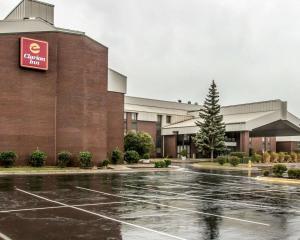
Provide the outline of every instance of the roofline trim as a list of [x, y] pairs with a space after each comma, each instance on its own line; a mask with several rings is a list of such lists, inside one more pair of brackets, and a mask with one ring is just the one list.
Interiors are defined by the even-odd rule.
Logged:
[[[25, 34], [31, 34], [48, 33], [60, 33], [65, 34], [76, 35], [85, 37], [94, 42], [98, 44], [107, 49], [108, 49], [108, 47], [104, 45], [92, 38], [87, 35], [83, 32], [75, 32], [59, 31], [59, 28], [58, 28], [55, 30], [36, 31], [34, 32], [14, 32], [4, 33], [0, 33], [0, 35], [8, 35]], [[71, 29], [70, 31], [72, 31]]]
[[[133, 98], [137, 98], [139, 99], [150, 100], [164, 102], [171, 103], [180, 104], [190, 106], [200, 106], [202, 105], [197, 105], [193, 104], [183, 103], [182, 102], [180, 103], [175, 101], [167, 100], [163, 100], [150, 98], [138, 97], [132, 96], [128, 96], [126, 97]], [[194, 110], [190, 110], [188, 111], [192, 111]]]
[[262, 103], [277, 102], [286, 102], [281, 100], [282, 99], [275, 99], [273, 100], [267, 100], [263, 101], [251, 102], [239, 104], [229, 105], [223, 106], [220, 108], [225, 108], [238, 106], [249, 105]]

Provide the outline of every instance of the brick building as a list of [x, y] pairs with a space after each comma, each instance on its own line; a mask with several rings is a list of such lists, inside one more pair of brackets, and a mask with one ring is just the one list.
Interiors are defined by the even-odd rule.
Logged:
[[[59, 151], [66, 150], [76, 154], [81, 151], [92, 151], [95, 161], [103, 160], [112, 149], [116, 147], [123, 148], [123, 131], [124, 94], [126, 90], [126, 77], [108, 68], [108, 48], [87, 36], [82, 32], [58, 28], [54, 24], [54, 5], [32, 0], [23, 0], [0, 24], [0, 111], [0, 151], [15, 150], [19, 156], [18, 164], [25, 164], [30, 153], [37, 148], [48, 153], [47, 164], [55, 164], [56, 155]], [[45, 60], [48, 66], [40, 71], [33, 65]], [[30, 43], [27, 53], [22, 52], [25, 43], [23, 38]], [[45, 56], [40, 55], [45, 46]]]
[[[261, 102], [221, 107], [221, 113], [223, 114], [226, 127], [226, 145], [232, 151], [242, 151], [247, 153], [256, 152], [261, 153], [265, 151], [284, 151], [288, 152], [298, 150], [299, 145], [297, 141], [293, 141], [285, 136], [295, 136], [300, 135], [300, 119], [288, 112], [287, 107], [287, 103], [280, 100], [274, 100]], [[189, 157], [200, 157], [193, 143], [192, 138], [198, 130], [198, 128], [195, 123], [198, 118], [200, 106], [196, 104], [190, 104], [132, 97], [125, 97], [125, 108], [124, 127], [125, 131], [133, 130], [149, 132], [155, 141], [156, 149], [153, 155], [162, 156], [178, 157], [181, 150], [186, 149], [188, 153]]]

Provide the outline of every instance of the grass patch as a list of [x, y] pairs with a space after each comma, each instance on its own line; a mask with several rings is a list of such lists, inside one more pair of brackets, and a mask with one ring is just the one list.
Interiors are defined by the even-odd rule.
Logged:
[[193, 164], [194, 167], [206, 169], [220, 169], [237, 170], [242, 170], [249, 169], [248, 166], [248, 164], [239, 164], [239, 165], [235, 167], [229, 164], [230, 163], [226, 163], [222, 165], [218, 164], [220, 163], [212, 162], [200, 162], [202, 163], [197, 163]]

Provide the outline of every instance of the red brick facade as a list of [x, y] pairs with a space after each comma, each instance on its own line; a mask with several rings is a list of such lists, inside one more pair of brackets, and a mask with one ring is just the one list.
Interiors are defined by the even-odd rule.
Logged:
[[[75, 154], [81, 151], [87, 150], [93, 153], [95, 162], [105, 159], [108, 151], [117, 146], [123, 148], [123, 119], [124, 97], [122, 93], [111, 93], [107, 91], [108, 52], [107, 48], [85, 36], [72, 34], [53, 32], [45, 32], [43, 33], [13, 34], [0, 35], [0, 56], [0, 103], [1, 114], [0, 119], [0, 151], [13, 150], [19, 154], [18, 164], [25, 164], [30, 153], [37, 148], [48, 153], [47, 164], [55, 164], [56, 153], [62, 150], [68, 150]], [[45, 72], [19, 68], [19, 39], [23, 36], [49, 42], [49, 70]]]
[[138, 121], [137, 125], [138, 131], [146, 132], [151, 135], [152, 138], [154, 143], [156, 142], [156, 122], [144, 121]]

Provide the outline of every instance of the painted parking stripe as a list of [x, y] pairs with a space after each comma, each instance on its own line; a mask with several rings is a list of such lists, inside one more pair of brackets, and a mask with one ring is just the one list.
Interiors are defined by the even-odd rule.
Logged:
[[[6, 210], [1, 210], [0, 213], [10, 213], [17, 212], [30, 211], [45, 210], [52, 209], [67, 208], [67, 206], [51, 206], [49, 207], [31, 208], [16, 209]], [[70, 205], [71, 206], [77, 207], [88, 206], [92, 206], [105, 205], [122, 204], [128, 203], [131, 202], [135, 202], [133, 201], [123, 201], [121, 202], [100, 203], [94, 203], [88, 204]]]
[[0, 239], [7, 240], [12, 240], [12, 239], [0, 232]]
[[[258, 185], [270, 186], [270, 185], [254, 182], [252, 182], [256, 180], [256, 177], [238, 176], [234, 175], [222, 174], [212, 173], [200, 172], [185, 170], [184, 171], [180, 171], [180, 172], [184, 172], [196, 174], [205, 175], [211, 175], [227, 177], [239, 178], [243, 178], [252, 181], [250, 182], [245, 182], [245, 184]], [[287, 191], [279, 190], [272, 190], [275, 191], [287, 193], [291, 193], [300, 194], [300, 192], [292, 192], [288, 190], [290, 188], [286, 186], [281, 186], [285, 188], [286, 188]], [[231, 182], [234, 183], [239, 183], [237, 182]], [[230, 182], [229, 185], [231, 185]], [[240, 185], [242, 185], [241, 183]]]
[[233, 193], [229, 192], [225, 193], [208, 193], [203, 196], [219, 196], [236, 195], [248, 195], [256, 197], [256, 196], [259, 197], [270, 199], [279, 199], [289, 201], [293, 201], [300, 202], [300, 199], [288, 198], [288, 197], [270, 196], [266, 195], [256, 194], [256, 192], [265, 192], [263, 191], [259, 191], [253, 190], [255, 191], [247, 192], [239, 192]]
[[[204, 193], [203, 197], [204, 196], [218, 196], [235, 195], [248, 195], [257, 196], [265, 198], [276, 199], [280, 199], [294, 201], [300, 201], [299, 199], [287, 198], [275, 196], [271, 196], [263, 195], [256, 194], [256, 192], [262, 192], [262, 193], [266, 192], [270, 192], [269, 188], [265, 190], [252, 190], [245, 192], [232, 192], [224, 191], [224, 193]], [[203, 190], [203, 188], [195, 187], [186, 185], [178, 184], [167, 184], [175, 187], [177, 186], [192, 189]], [[234, 188], [236, 188], [235, 186]]]
[[[249, 191], [253, 190], [253, 191], [270, 192], [276, 192], [284, 194], [300, 194], [300, 192], [288, 191], [273, 189], [263, 189], [255, 190], [255, 188], [254, 186], [248, 189]], [[241, 185], [244, 185], [242, 184], [236, 185], [230, 184], [226, 184], [229, 186], [230, 186], [235, 189], [245, 189], [246, 187]], [[211, 182], [198, 181], [199, 183], [203, 183], [212, 185], [217, 186], [223, 186], [223, 182], [222, 184], [210, 183]], [[189, 185], [189, 188], [200, 189], [198, 190], [203, 190], [203, 188], [199, 188], [191, 186], [191, 188]], [[180, 185], [176, 183], [175, 185]], [[197, 184], [198, 186], [201, 184]], [[194, 186], [196, 185], [194, 184], [193, 184]]]
[[161, 192], [161, 193], [177, 195], [184, 196], [194, 199], [194, 200], [205, 201], [217, 200], [219, 202], [226, 202], [230, 204], [230, 205], [234, 204], [242, 206], [247, 206], [259, 208], [272, 209], [279, 209], [276, 207], [268, 206], [264, 205], [252, 204], [250, 203], [238, 202], [230, 200], [219, 199], [215, 198], [207, 198], [209, 197], [203, 198], [198, 196], [194, 196], [189, 194], [172, 192], [168, 191], [160, 190], [158, 190], [151, 188], [140, 187], [131, 185], [125, 185], [125, 186], [133, 188], [140, 189], [157, 192]]
[[73, 206], [60, 202], [35, 194], [32, 193], [18, 188], [16, 188], [16, 190], [25, 194], [30, 195], [37, 198], [50, 202], [73, 209], [83, 212], [106, 219], [112, 221], [116, 222], [133, 227], [141, 229], [158, 234], [159, 235], [166, 236], [175, 239], [183, 240], [187, 240], [187, 239], [176, 236], [170, 234], [145, 227], [127, 222], [120, 220], [112, 218], [111, 217], [100, 214], [81, 208]]
[[[205, 181], [202, 181], [198, 180], [197, 183], [191, 183], [191, 185], [196, 186], [194, 187], [201, 185], [199, 186], [203, 186], [202, 183], [205, 184], [207, 184], [215, 186], [223, 186], [223, 183], [221, 184], [214, 183]], [[241, 189], [245, 189], [245, 184], [240, 184], [240, 183], [238, 184], [228, 184], [230, 185], [226, 184], [229, 186], [236, 189], [238, 188]], [[186, 182], [181, 182], [180, 180], [180, 183], [186, 184]]]
[[[17, 212], [32, 211], [45, 210], [52, 209], [67, 208], [67, 206], [51, 206], [49, 207], [30, 208], [17, 209], [3, 210], [0, 211], [0, 213], [10, 213]], [[127, 201], [117, 202], [97, 203], [92, 203], [73, 205], [69, 205], [72, 206], [76, 207], [91, 206], [105, 205], [122, 204], [132, 203], [137, 202], [134, 200]], [[164, 198], [162, 199], [158, 198], [154, 200], [183, 200], [186, 198]], [[136, 196], [137, 198], [137, 195], [133, 195]]]
[[222, 215], [213, 214], [199, 211], [188, 209], [163, 204], [159, 203], [151, 202], [143, 200], [134, 199], [129, 197], [125, 197], [125, 196], [108, 193], [95, 190], [81, 187], [77, 186], [76, 188], [88, 191], [93, 192], [99, 193], [103, 195], [112, 196], [125, 199], [131, 200], [135, 200], [138, 202], [140, 202], [153, 205], [170, 208], [187, 212], [197, 213], [199, 214], [212, 216], [222, 218], [236, 221], [243, 222], [260, 225], [267, 226], [269, 227], [271, 225], [269, 224], [264, 223], [248, 220], [232, 217], [230, 217]]
[[200, 172], [185, 170], [181, 170], [183, 171], [176, 171], [179, 172], [183, 172], [196, 174], [205, 175], [212, 175], [225, 177], [240, 178], [249, 179], [247, 180], [252, 179], [254, 178], [252, 177], [240, 176], [236, 175], [222, 174], [212, 173]]

